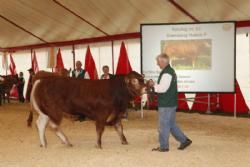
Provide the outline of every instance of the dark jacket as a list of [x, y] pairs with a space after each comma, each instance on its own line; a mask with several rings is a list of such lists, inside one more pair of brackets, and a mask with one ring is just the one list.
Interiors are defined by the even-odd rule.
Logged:
[[[114, 77], [114, 75], [112, 74], [107, 74], [109, 75], [109, 79], [115, 78]], [[102, 74], [101, 77], [101, 79], [105, 79], [104, 76], [104, 74]]]
[[159, 76], [158, 81], [157, 83], [159, 84], [163, 74], [167, 73], [168, 74], [172, 76], [172, 78], [169, 89], [166, 92], [162, 93], [158, 93], [158, 106], [161, 107], [173, 107], [177, 106], [177, 94], [178, 96], [177, 87], [177, 76], [174, 69], [169, 65], [164, 69], [162, 70]]

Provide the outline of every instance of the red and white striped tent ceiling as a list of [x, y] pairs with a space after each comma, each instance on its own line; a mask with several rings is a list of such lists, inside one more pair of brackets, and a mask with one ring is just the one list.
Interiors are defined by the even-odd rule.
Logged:
[[132, 36], [138, 34], [141, 23], [166, 23], [181, 22], [206, 21], [216, 21], [233, 20], [238, 21], [245, 20], [249, 20], [250, 16], [249, 10], [250, 8], [250, 0], [1, 0], [0, 13], [0, 48], [10, 48], [19, 46], [32, 45], [49, 44], [54, 42], [69, 41], [93, 38], [98, 37], [120, 37], [116, 34], [128, 34]]

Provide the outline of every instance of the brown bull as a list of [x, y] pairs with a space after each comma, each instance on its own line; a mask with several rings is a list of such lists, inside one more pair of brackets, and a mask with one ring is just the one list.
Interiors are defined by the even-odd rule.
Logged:
[[[44, 71], [42, 70], [37, 72], [32, 79], [31, 87], [28, 94], [30, 94], [33, 86], [36, 80], [37, 80], [50, 77], [68, 77], [70, 75], [71, 69], [71, 67], [69, 70], [62, 68], [64, 69], [59, 69], [59, 71], [57, 72], [50, 72]], [[27, 120], [27, 124], [30, 128], [33, 118], [33, 114], [30, 114]], [[29, 95], [28, 95], [29, 97], [31, 96]]]
[[170, 56], [172, 60], [179, 59], [191, 60], [192, 64], [192, 67], [195, 68], [197, 58], [200, 54], [201, 52], [206, 50], [210, 48], [211, 46], [210, 42], [202, 40], [199, 41], [199, 40], [194, 41], [190, 40], [192, 41], [180, 42], [167, 43], [164, 49], [164, 53], [165, 53]]
[[38, 128], [41, 146], [46, 147], [45, 131], [47, 124], [53, 129], [54, 129], [56, 134], [62, 141], [65, 145], [71, 146], [71, 144], [59, 127], [64, 115], [79, 116], [83, 115], [95, 121], [97, 134], [97, 147], [101, 149], [101, 138], [106, 125], [114, 126], [120, 137], [122, 144], [127, 144], [127, 141], [123, 133], [123, 127], [121, 121], [122, 117], [126, 111], [128, 103], [134, 96], [142, 94], [145, 90], [145, 85], [142, 76], [136, 72], [132, 72], [123, 77], [116, 77], [110, 80], [84, 80], [86, 79], [79, 80], [74, 78], [52, 77], [45, 78], [35, 81], [31, 96], [31, 101], [32, 109], [38, 113], [38, 118], [36, 124]]

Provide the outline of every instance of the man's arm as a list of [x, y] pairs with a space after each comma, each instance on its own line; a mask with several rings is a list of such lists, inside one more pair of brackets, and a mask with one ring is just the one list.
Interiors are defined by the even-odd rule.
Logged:
[[159, 93], [163, 93], [167, 91], [169, 88], [171, 83], [172, 77], [170, 74], [164, 73], [162, 77], [159, 84], [155, 84], [154, 86], [155, 90], [155, 92]]

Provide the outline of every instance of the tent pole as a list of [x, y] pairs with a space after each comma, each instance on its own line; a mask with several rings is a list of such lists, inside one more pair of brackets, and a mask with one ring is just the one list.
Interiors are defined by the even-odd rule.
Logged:
[[[33, 67], [32, 64], [32, 57], [33, 49], [30, 50], [31, 54], [30, 58], [31, 60], [31, 67]], [[34, 70], [34, 69], [33, 68], [33, 70]]]
[[220, 108], [220, 100], [219, 93], [216, 94], [217, 98], [216, 96], [217, 100], [216, 109], [219, 110]]
[[111, 48], [112, 46], [111, 50], [112, 48], [112, 72], [114, 75], [114, 41], [112, 39], [111, 44]]
[[237, 100], [236, 96], [237, 98], [236, 93], [234, 93], [234, 118], [237, 118], [237, 111], [236, 110]]
[[4, 68], [5, 66], [5, 72], [7, 76], [8, 63], [8, 58], [7, 54], [8, 56], [7, 51], [5, 56], [5, 52], [4, 55], [3, 54], [4, 58], [5, 63], [4, 61], [5, 64]]
[[206, 114], [211, 114], [211, 108], [209, 107], [211, 106], [210, 102], [211, 104], [210, 99], [210, 94], [208, 92], [208, 105], [207, 109]]
[[[143, 101], [141, 98], [141, 119], [145, 118], [144, 117], [143, 105]], [[142, 98], [142, 96], [140, 97]]]
[[[248, 42], [249, 42], [248, 57], [250, 56], [250, 39], [248, 34]], [[250, 115], [250, 108], [248, 112], [249, 115]], [[248, 62], [250, 66], [250, 59], [249, 59], [249, 62]], [[250, 78], [250, 75], [249, 75], [249, 78]], [[248, 24], [249, 22], [247, 22]], [[248, 32], [247, 33], [248, 33]], [[250, 73], [249, 73], [250, 74]]]
[[75, 45], [73, 43], [72, 47], [73, 61], [73, 70], [75, 70]]
[[[99, 66], [98, 70], [99, 68], [99, 74], [101, 75], [102, 71], [101, 63], [101, 59], [100, 52], [101, 54], [100, 50], [100, 46], [98, 47], [98, 51], [99, 57], [98, 55], [99, 61], [98, 66]], [[100, 77], [101, 80], [101, 76]], [[98, 73], [98, 72], [97, 71], [97, 73]]]
[[6, 59], [5, 67], [6, 77], [7, 75], [8, 71], [7, 73], [8, 69], [8, 58], [7, 53], [5, 57]]

